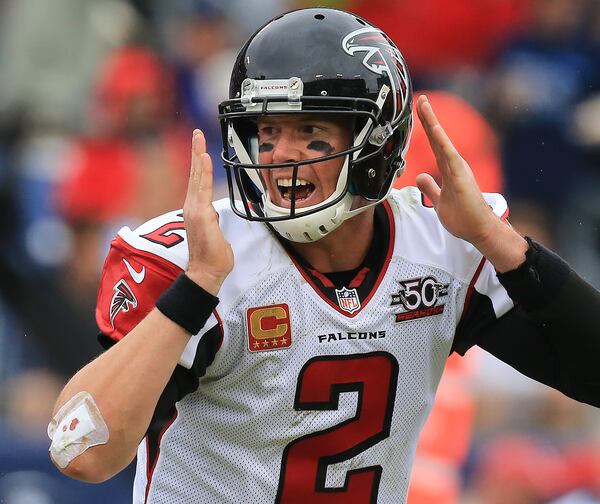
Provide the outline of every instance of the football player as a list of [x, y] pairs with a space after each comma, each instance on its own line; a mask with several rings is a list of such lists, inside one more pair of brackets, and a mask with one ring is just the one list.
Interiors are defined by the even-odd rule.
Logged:
[[86, 481], [105, 481], [137, 458], [134, 503], [395, 503], [404, 502], [418, 434], [429, 411], [447, 355], [479, 345], [530, 376], [589, 404], [600, 405], [599, 343], [595, 333], [600, 312], [600, 296], [553, 253], [516, 233], [506, 222], [507, 206], [501, 195], [480, 193], [468, 165], [454, 148], [424, 96], [419, 97], [416, 107], [443, 176], [441, 187], [426, 173], [417, 178], [418, 188], [391, 189], [402, 170], [411, 130], [411, 84], [404, 59], [389, 37], [363, 19], [339, 10], [312, 7], [283, 14], [259, 29], [242, 48], [232, 72], [230, 98], [219, 106], [230, 199], [212, 203], [213, 166], [201, 131], [193, 131], [189, 187], [183, 209], [164, 214], [134, 229], [120, 229], [107, 258], [98, 295], [97, 318], [106, 352], [80, 370], [62, 390], [49, 428], [52, 458], [65, 474]]

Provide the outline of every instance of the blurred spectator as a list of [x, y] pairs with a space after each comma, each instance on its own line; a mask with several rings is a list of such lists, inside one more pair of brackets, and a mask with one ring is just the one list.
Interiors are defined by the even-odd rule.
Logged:
[[600, 200], [598, 193], [600, 180], [600, 64], [600, 2], [595, 1], [588, 12], [586, 25], [589, 43], [586, 47], [589, 51], [591, 60], [595, 62], [596, 74], [596, 83], [590, 87], [593, 92], [584, 100], [578, 103], [574, 110], [571, 123], [571, 139], [581, 150], [585, 158], [588, 170], [577, 175], [577, 185], [567, 200], [565, 210], [559, 219], [558, 234], [561, 253], [575, 268], [579, 268], [590, 283], [600, 289]]
[[142, 47], [128, 46], [111, 55], [101, 68], [95, 90], [88, 135], [76, 139], [65, 159], [66, 173], [58, 188], [56, 204], [71, 226], [72, 244], [70, 265], [64, 278], [71, 285], [69, 290], [75, 297], [88, 299], [91, 307], [97, 291], [99, 270], [107, 248], [106, 238], [124, 223], [133, 226], [165, 211], [181, 207], [184, 198], [188, 169], [190, 127], [182, 120], [176, 120], [174, 83], [168, 67], [151, 51]]
[[79, 305], [70, 303], [50, 272], [58, 265], [54, 261], [64, 259], [69, 245], [68, 230], [56, 216], [51, 203], [47, 176], [56, 165], [55, 153], [64, 142], [60, 140], [56, 141], [49, 136], [45, 140], [30, 133], [32, 139], [28, 143], [21, 140], [21, 131], [14, 130], [0, 137], [0, 142], [6, 150], [6, 177], [2, 179], [6, 196], [0, 219], [0, 238], [3, 245], [0, 249], [0, 345], [3, 350], [0, 354], [1, 376], [8, 379], [21, 370], [34, 366], [46, 366], [66, 375], [78, 369], [85, 360], [97, 355], [98, 349], [91, 341], [78, 337], [83, 332], [94, 331], [93, 314], [80, 311]]
[[475, 2], [468, 0], [455, 0], [450, 3], [444, 0], [421, 0], [417, 2], [406, 0], [353, 0], [347, 4], [351, 10], [364, 17], [385, 31], [401, 49], [408, 63], [413, 78], [419, 83], [435, 81], [448, 74], [455, 78], [457, 73], [466, 68], [479, 67], [488, 63], [501, 46], [508, 35], [526, 24], [531, 0], [479, 0]]
[[69, 229], [57, 214], [52, 196], [53, 189], [63, 175], [62, 158], [69, 144], [69, 132], [83, 124], [87, 109], [83, 104], [99, 56], [120, 44], [136, 29], [137, 18], [126, 2], [114, 0], [93, 0], [84, 3], [62, 0], [50, 4], [27, 0], [6, 0], [0, 6], [0, 115], [0, 193], [7, 195], [0, 224], [3, 247], [0, 252], [0, 306], [3, 332], [0, 336], [2, 347], [10, 346], [11, 351], [2, 353], [2, 359], [19, 356], [1, 367], [16, 370], [42, 364], [69, 375], [85, 361], [98, 353], [97, 345], [80, 334], [94, 332], [93, 311], [85, 312], [86, 304], [69, 298], [55, 276], [57, 269], [69, 256], [72, 235]]
[[586, 0], [535, 0], [530, 29], [512, 40], [500, 57], [490, 84], [490, 112], [502, 132], [502, 153], [506, 176], [508, 195], [513, 198], [523, 198], [537, 203], [553, 217], [558, 215], [572, 188], [587, 166], [582, 153], [573, 142], [570, 129], [570, 118], [576, 104], [588, 96], [597, 79], [599, 69], [597, 62], [592, 59], [587, 40], [581, 37], [581, 29], [587, 5]]
[[139, 47], [125, 47], [112, 55], [100, 70], [90, 119], [89, 134], [76, 140], [71, 151], [66, 157], [66, 172], [57, 197], [58, 206], [70, 221], [87, 221], [104, 223], [125, 218], [143, 221], [166, 209], [180, 207], [187, 179], [188, 167], [190, 127], [176, 116], [174, 83], [169, 68], [150, 50]]
[[[498, 141], [495, 133], [487, 121], [475, 108], [462, 98], [451, 93], [439, 90], [415, 91], [415, 96], [425, 94], [434, 108], [439, 120], [461, 155], [470, 165], [481, 190], [485, 192], [503, 192], [503, 177], [498, 148]], [[413, 129], [409, 148], [406, 158], [406, 170], [398, 180], [395, 187], [401, 187], [409, 185], [416, 185], [415, 178], [420, 173], [430, 173], [439, 184], [441, 179], [436, 163], [435, 157], [431, 149], [425, 132], [419, 121], [415, 120], [413, 124]]]
[[5, 0], [0, 9], [0, 68], [0, 118], [12, 110], [24, 111], [29, 121], [38, 124], [48, 124], [71, 127], [80, 126], [85, 118], [84, 105], [98, 58], [108, 51], [123, 43], [135, 28], [137, 21], [135, 14], [126, 2], [115, 0], [55, 0], [51, 2], [40, 2], [36, 0]]
[[508, 436], [494, 441], [485, 446], [480, 456], [477, 472], [474, 478], [473, 492], [465, 502], [492, 504], [540, 504], [564, 492], [566, 484], [567, 467], [564, 459], [558, 451], [532, 437]]
[[567, 477], [568, 487], [574, 494], [578, 489], [585, 490], [585, 494], [588, 499], [595, 499], [589, 502], [600, 503], [600, 445], [597, 441], [590, 443], [574, 443], [565, 450], [565, 459], [568, 466]]
[[221, 164], [222, 137], [218, 114], [218, 104], [229, 96], [229, 79], [238, 49], [234, 44], [236, 36], [236, 29], [226, 8], [227, 4], [223, 4], [208, 0], [195, 0], [188, 2], [179, 2], [179, 7], [168, 16], [165, 27], [166, 33], [166, 48], [175, 68], [177, 91], [181, 100], [182, 115], [196, 128], [203, 129], [207, 142], [207, 147], [215, 165], [215, 179], [217, 183], [215, 198], [225, 196], [225, 172]]
[[456, 504], [459, 500], [462, 488], [461, 469], [469, 451], [475, 415], [475, 402], [469, 386], [476, 357], [475, 352], [463, 358], [455, 354], [450, 357], [437, 390], [434, 405], [420, 435], [409, 487], [407, 504]]
[[518, 229], [522, 219], [525, 227], [535, 226], [530, 235], [554, 247], [596, 287], [600, 287], [600, 202], [598, 198], [600, 150], [594, 141], [598, 128], [594, 110], [595, 97], [600, 89], [599, 2], [584, 0], [535, 0], [530, 29], [509, 42], [492, 75], [488, 91], [490, 112], [501, 133], [502, 155], [507, 184], [507, 193], [512, 203], [511, 218]]

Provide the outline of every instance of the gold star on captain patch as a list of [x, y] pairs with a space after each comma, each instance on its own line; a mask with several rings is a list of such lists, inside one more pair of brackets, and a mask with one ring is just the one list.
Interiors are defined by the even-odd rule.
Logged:
[[272, 342], [272, 346], [275, 347], [277, 346], [277, 341], [275, 338]]
[[260, 347], [260, 343], [258, 342], [254, 342], [254, 348], [258, 348]]
[[281, 343], [281, 345], [283, 345], [287, 344], [287, 338], [283, 337], [282, 337], [280, 341]]
[[267, 348], [269, 345], [268, 341], [265, 340], [263, 343], [263, 348]]

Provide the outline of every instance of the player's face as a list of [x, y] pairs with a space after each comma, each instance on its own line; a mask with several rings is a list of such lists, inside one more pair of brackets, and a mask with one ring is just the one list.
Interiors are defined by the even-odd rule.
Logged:
[[[340, 121], [312, 115], [282, 116], [267, 116], [258, 120], [259, 145], [259, 163], [265, 164], [291, 162], [317, 158], [345, 150], [350, 147], [350, 128]], [[295, 200], [298, 208], [311, 206], [320, 203], [333, 194], [344, 162], [344, 156], [328, 160], [300, 166], [298, 170]], [[293, 167], [264, 170], [265, 183], [272, 202], [279, 207], [290, 208]]]

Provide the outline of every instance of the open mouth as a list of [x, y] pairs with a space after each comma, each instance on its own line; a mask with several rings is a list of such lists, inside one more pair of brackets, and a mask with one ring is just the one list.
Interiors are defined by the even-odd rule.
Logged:
[[[296, 181], [295, 196], [296, 203], [307, 199], [311, 196], [315, 189], [315, 185], [306, 180], [298, 178]], [[283, 199], [287, 201], [291, 201], [292, 195], [292, 185], [293, 183], [292, 178], [284, 178], [277, 180], [277, 187]]]

